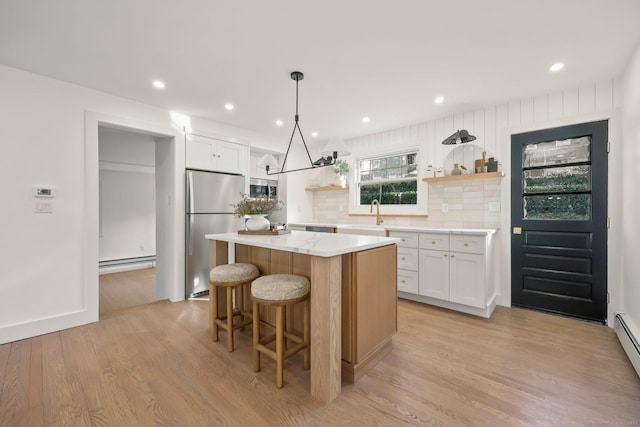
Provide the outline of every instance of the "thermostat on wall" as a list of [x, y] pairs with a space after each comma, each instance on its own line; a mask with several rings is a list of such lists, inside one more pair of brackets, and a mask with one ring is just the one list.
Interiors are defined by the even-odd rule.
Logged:
[[49, 198], [53, 197], [53, 189], [51, 188], [47, 188], [41, 187], [43, 188], [36, 188], [35, 191], [35, 197], [49, 197]]

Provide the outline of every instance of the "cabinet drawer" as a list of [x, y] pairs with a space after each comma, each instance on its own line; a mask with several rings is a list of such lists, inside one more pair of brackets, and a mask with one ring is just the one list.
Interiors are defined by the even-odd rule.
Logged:
[[436, 250], [440, 250], [449, 251], [449, 234], [431, 233], [421, 233], [419, 239], [419, 247], [422, 249]]
[[418, 294], [419, 285], [418, 276], [418, 272], [416, 271], [403, 270], [399, 269], [397, 272], [397, 283], [398, 291], [410, 293], [414, 294]]
[[461, 252], [466, 253], [485, 254], [485, 236], [479, 235], [451, 235], [450, 242], [450, 252]]
[[396, 237], [401, 239], [401, 242], [397, 243], [398, 247], [418, 248], [418, 234], [414, 233], [407, 232], [389, 231], [389, 237]]
[[397, 268], [400, 269], [418, 271], [418, 249], [409, 248], [401, 247], [397, 247]]

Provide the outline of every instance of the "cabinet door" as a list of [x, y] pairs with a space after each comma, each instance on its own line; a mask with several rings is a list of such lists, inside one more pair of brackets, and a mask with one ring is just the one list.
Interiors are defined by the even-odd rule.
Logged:
[[214, 170], [214, 156], [216, 155], [214, 151], [214, 142], [206, 139], [194, 136], [188, 136], [186, 142], [185, 163], [187, 168], [206, 170]]
[[408, 270], [398, 269], [397, 274], [397, 283], [398, 291], [403, 292], [414, 294], [418, 294], [419, 287], [418, 276], [418, 272]]
[[217, 171], [246, 175], [243, 152], [245, 147], [241, 145], [224, 141], [218, 141], [216, 149], [216, 159], [217, 163], [215, 167]]
[[470, 306], [481, 308], [485, 308], [485, 268], [484, 255], [455, 252], [450, 253], [450, 301]]
[[444, 300], [449, 300], [449, 253], [442, 251], [424, 250], [420, 249], [419, 254], [419, 294], [424, 296], [436, 298]]

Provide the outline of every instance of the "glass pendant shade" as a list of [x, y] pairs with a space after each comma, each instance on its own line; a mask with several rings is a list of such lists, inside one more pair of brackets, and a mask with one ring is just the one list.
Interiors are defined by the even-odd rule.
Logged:
[[336, 156], [342, 157], [350, 155], [349, 149], [347, 147], [341, 139], [336, 137], [331, 137], [320, 153], [324, 156], [334, 156], [334, 152]]
[[270, 169], [277, 169], [279, 165], [278, 166], [278, 162], [275, 157], [271, 154], [264, 154], [258, 161], [256, 165], [258, 167], [266, 169], [268, 166], [269, 168]]

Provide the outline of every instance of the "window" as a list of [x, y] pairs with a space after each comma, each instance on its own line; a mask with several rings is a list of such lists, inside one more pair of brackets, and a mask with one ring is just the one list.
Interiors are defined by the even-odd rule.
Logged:
[[383, 205], [417, 205], [417, 153], [409, 153], [383, 157], [363, 159], [358, 162], [359, 184], [359, 205], [370, 205], [375, 198]]

